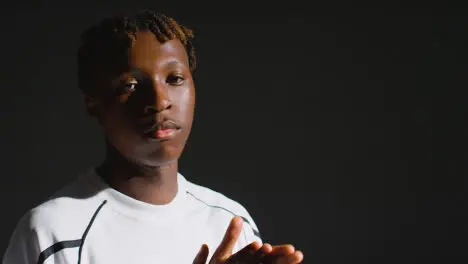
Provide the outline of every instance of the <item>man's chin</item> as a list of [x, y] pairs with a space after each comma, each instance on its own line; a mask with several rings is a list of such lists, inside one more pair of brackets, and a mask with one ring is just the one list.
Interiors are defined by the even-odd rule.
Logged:
[[143, 172], [150, 172], [159, 171], [161, 170], [173, 168], [174, 166], [177, 167], [177, 163], [178, 159], [172, 159], [170, 160], [144, 160], [134, 161], [133, 163]]

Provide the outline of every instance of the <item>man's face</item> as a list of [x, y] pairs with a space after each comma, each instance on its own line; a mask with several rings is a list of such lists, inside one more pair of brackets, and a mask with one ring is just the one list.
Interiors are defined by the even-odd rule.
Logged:
[[136, 37], [128, 53], [128, 59], [124, 65], [110, 65], [110, 70], [113, 74], [102, 74], [102, 80], [96, 80], [101, 84], [105, 84], [97, 104], [92, 111], [99, 121], [103, 128], [109, 143], [127, 159], [139, 165], [153, 167], [167, 165], [176, 161], [180, 156], [190, 132], [193, 118], [195, 97], [194, 84], [189, 67], [188, 55], [182, 43], [176, 39], [161, 44], [151, 32], [137, 32]]

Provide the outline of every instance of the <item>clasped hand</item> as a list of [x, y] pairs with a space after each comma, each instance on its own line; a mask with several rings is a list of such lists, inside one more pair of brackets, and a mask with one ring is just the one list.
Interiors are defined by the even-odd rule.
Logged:
[[[231, 221], [222, 241], [214, 253], [208, 264], [257, 264], [261, 263], [266, 264], [294, 264], [301, 263], [303, 259], [303, 252], [295, 250], [294, 246], [290, 245], [283, 245], [273, 246], [267, 243], [263, 244], [257, 241], [248, 245], [234, 254], [232, 254], [235, 244], [241, 233], [243, 221], [241, 217], [236, 216]], [[208, 245], [204, 244], [201, 248], [194, 261], [193, 264], [206, 264], [208, 259], [209, 251]]]

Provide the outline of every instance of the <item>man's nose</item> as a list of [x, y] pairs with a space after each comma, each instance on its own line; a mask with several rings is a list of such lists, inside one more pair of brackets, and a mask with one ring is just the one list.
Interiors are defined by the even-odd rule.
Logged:
[[172, 104], [170, 98], [167, 87], [166, 87], [165, 83], [161, 83], [163, 82], [156, 80], [154, 81], [153, 82], [153, 90], [152, 88], [153, 96], [152, 105], [146, 106], [145, 109], [145, 114], [151, 114], [158, 113], [171, 108]]

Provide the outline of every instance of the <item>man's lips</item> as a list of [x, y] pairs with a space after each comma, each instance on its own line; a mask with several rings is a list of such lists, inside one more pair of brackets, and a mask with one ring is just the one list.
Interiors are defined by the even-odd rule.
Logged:
[[152, 123], [154, 124], [144, 130], [143, 133], [144, 135], [154, 139], [169, 139], [175, 136], [176, 133], [180, 130], [180, 126], [172, 120], [167, 120], [165, 121], [160, 123], [154, 122]]
[[157, 129], [159, 130], [155, 130], [154, 133], [150, 134], [152, 138], [159, 139], [168, 139], [172, 138], [175, 134], [177, 130], [173, 129]]

